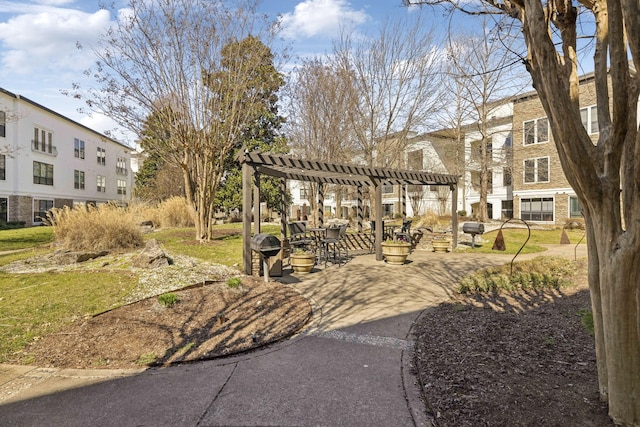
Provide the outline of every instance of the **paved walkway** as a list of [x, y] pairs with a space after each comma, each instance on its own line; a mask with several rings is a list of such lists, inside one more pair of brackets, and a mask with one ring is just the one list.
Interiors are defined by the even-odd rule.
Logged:
[[[441, 254], [418, 250], [411, 255], [409, 264], [396, 267], [376, 262], [373, 255], [358, 256], [339, 268], [334, 266], [305, 276], [286, 275], [283, 279], [313, 301], [315, 312], [314, 320], [304, 332], [294, 338], [258, 351], [235, 357], [166, 368], [130, 371], [48, 369], [5, 365], [0, 365], [0, 425], [23, 426], [177, 426], [259, 425], [264, 426], [348, 425], [353, 426], [418, 426], [429, 425], [411, 369], [411, 326], [421, 311], [450, 298], [455, 282], [465, 274], [481, 267], [509, 262], [511, 255]], [[549, 253], [573, 258], [573, 246], [553, 246]], [[587, 256], [582, 244], [578, 257]]]

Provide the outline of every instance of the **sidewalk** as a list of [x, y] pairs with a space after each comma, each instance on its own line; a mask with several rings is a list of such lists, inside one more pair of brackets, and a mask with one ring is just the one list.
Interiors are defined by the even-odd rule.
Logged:
[[[482, 267], [510, 262], [513, 255], [441, 254], [417, 250], [411, 255], [409, 264], [395, 267], [376, 261], [373, 255], [357, 256], [341, 267], [332, 267], [304, 276], [286, 275], [283, 280], [307, 296], [314, 305], [315, 316], [306, 330], [292, 339], [240, 356], [179, 366], [136, 371], [62, 370], [0, 365], [0, 425], [129, 426], [133, 425], [174, 426], [267, 425], [275, 426], [292, 425], [430, 426], [411, 369], [411, 327], [420, 312], [449, 298], [458, 279], [469, 272]], [[573, 257], [573, 247], [556, 245], [547, 253]]]

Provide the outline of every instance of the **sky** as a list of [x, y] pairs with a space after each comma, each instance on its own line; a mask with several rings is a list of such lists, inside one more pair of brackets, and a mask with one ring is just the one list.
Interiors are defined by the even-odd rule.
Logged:
[[[89, 127], [100, 132], [110, 129], [114, 126], [108, 119], [95, 114], [91, 117], [77, 112], [83, 103], [60, 93], [65, 89], [70, 89], [73, 83], [84, 79], [83, 72], [92, 65], [95, 59], [91, 50], [86, 48], [78, 49], [78, 45], [85, 47], [95, 44], [99, 37], [115, 18], [107, 10], [100, 10], [96, 0], [45, 0], [23, 1], [0, 0], [0, 87], [9, 91], [26, 97]], [[264, 0], [261, 6], [262, 11], [274, 17], [281, 16], [283, 28], [282, 35], [288, 43], [294, 56], [305, 56], [327, 53], [331, 50], [331, 40], [339, 34], [342, 25], [364, 32], [378, 25], [388, 17], [400, 16], [412, 12], [403, 6], [401, 0]], [[125, 7], [127, 2], [116, 0], [116, 8]]]
[[[36, 0], [28, 1], [0, 0], [0, 87], [11, 92], [24, 96], [99, 132], [114, 128], [112, 123], [106, 118], [95, 114], [91, 117], [77, 112], [82, 103], [61, 93], [64, 89], [71, 89], [72, 83], [85, 80], [83, 73], [95, 60], [93, 53], [87, 48], [78, 49], [79, 45], [84, 47], [94, 45], [104, 31], [115, 18], [107, 10], [100, 10], [97, 0]], [[414, 12], [402, 5], [402, 0], [263, 0], [260, 10], [274, 17], [281, 16], [283, 26], [282, 35], [290, 45], [293, 56], [306, 56], [331, 52], [331, 39], [337, 37], [341, 27], [346, 26], [363, 33], [380, 26], [387, 18], [401, 17]], [[126, 1], [115, 0], [116, 8], [126, 7]]]

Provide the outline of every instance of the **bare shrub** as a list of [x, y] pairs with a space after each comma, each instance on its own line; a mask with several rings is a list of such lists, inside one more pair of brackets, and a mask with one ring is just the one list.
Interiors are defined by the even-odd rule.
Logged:
[[77, 251], [82, 250], [105, 250], [128, 249], [141, 246], [143, 242], [142, 235], [134, 216], [128, 209], [109, 204], [103, 204], [98, 206], [77, 206], [72, 209], [66, 206], [61, 209], [55, 209], [47, 214], [49, 224], [53, 227], [56, 241], [64, 248]]
[[414, 225], [416, 228], [421, 227], [426, 227], [430, 228], [434, 230], [440, 225], [439, 220], [439, 215], [435, 211], [429, 210], [423, 215], [418, 218]]
[[183, 197], [174, 196], [161, 202], [157, 207], [160, 226], [164, 228], [176, 228], [193, 227], [195, 224], [194, 219], [195, 215], [192, 207], [188, 205], [185, 198]]

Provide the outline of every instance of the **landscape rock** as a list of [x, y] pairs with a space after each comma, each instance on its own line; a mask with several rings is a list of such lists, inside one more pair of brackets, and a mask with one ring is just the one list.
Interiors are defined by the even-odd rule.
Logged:
[[134, 267], [145, 268], [157, 268], [167, 266], [172, 264], [172, 259], [165, 254], [156, 239], [152, 239], [147, 242], [145, 247], [140, 254], [133, 258], [132, 262]]
[[70, 264], [86, 262], [86, 261], [105, 256], [109, 254], [109, 251], [85, 252], [74, 251], [66, 250], [57, 250], [52, 256], [52, 257], [58, 265], [66, 265]]

